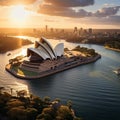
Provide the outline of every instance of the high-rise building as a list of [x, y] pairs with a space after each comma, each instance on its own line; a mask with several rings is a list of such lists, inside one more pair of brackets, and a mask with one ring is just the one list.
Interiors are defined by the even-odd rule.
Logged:
[[72, 32], [76, 33], [78, 31], [77, 27], [74, 27], [74, 31]]
[[93, 32], [92, 28], [89, 28], [88, 31], [89, 34], [92, 34]]

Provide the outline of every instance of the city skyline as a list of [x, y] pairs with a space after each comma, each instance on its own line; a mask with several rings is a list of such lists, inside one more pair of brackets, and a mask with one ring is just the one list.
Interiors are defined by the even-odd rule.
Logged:
[[76, 26], [79, 28], [84, 27], [82, 28], [88, 29], [86, 28], [103, 29], [119, 29], [120, 27], [120, 21], [119, 23], [120, 17], [120, 9], [119, 0], [100, 0], [102, 1], [94, 0], [63, 0], [65, 1], [57, 0], [28, 0], [24, 1], [24, 0], [19, 1], [15, 0], [0, 0], [0, 15], [1, 13], [0, 20], [0, 27], [3, 28], [39, 28], [43, 27], [47, 25], [54, 28], [73, 28]]

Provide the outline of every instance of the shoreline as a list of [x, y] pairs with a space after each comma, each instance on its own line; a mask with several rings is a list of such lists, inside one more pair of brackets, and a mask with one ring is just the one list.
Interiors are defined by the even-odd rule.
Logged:
[[29, 79], [33, 80], [31, 79], [37, 79], [52, 75], [56, 73], [58, 73], [72, 68], [82, 65], [91, 63], [96, 61], [101, 58], [101, 55], [99, 54], [94, 57], [87, 60], [83, 61], [82, 62], [78, 60], [79, 61], [75, 61], [77, 62], [73, 64], [72, 63], [68, 66], [64, 66], [64, 67], [58, 69], [54, 69], [49, 71], [43, 71], [45, 72], [41, 74], [36, 76], [26, 76], [19, 74], [14, 70], [10, 68], [11, 66], [11, 64], [7, 64], [5, 67], [6, 71], [7, 71], [15, 77], [22, 79], [24, 79], [31, 80]]
[[112, 48], [111, 48], [107, 46], [105, 46], [105, 48], [111, 50], [115, 51], [120, 52], [120, 49]]
[[0, 49], [0, 54], [3, 54], [8, 52], [14, 50], [21, 48], [24, 46], [29, 45], [34, 43], [31, 41], [32, 40], [19, 38], [15, 37], [17, 38], [10, 36], [5, 36], [7, 37], [3, 36], [0, 36], [0, 40], [1, 44]]

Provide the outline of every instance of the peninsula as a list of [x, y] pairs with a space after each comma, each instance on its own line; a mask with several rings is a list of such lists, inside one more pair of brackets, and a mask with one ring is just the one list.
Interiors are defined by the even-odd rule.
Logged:
[[5, 53], [5, 52], [20, 48], [21, 47], [25, 45], [28, 45], [33, 43], [31, 41], [27, 39], [23, 39], [14, 37], [10, 36], [12, 37], [5, 35], [0, 35], [0, 53]]
[[53, 49], [52, 45], [45, 39], [47, 38], [42, 37], [40, 40], [35, 42], [35, 47], [33, 48], [28, 48], [27, 51], [27, 55], [26, 59], [23, 57], [19, 56], [13, 59], [9, 60], [9, 64], [6, 65], [6, 70], [16, 77], [23, 79], [35, 79], [45, 77], [49, 75], [51, 75], [68, 69], [79, 66], [80, 65], [87, 64], [93, 62], [94, 62], [100, 58], [101, 58], [101, 55], [97, 53], [96, 53], [94, 49], [90, 49], [83, 47], [78, 46], [71, 50], [67, 49], [69, 48], [64, 48], [64, 44], [62, 43], [60, 43]]
[[115, 40], [117, 41], [113, 40], [115, 41], [110, 41], [105, 44], [105, 48], [108, 49], [113, 50], [119, 52], [120, 52], [120, 40]]

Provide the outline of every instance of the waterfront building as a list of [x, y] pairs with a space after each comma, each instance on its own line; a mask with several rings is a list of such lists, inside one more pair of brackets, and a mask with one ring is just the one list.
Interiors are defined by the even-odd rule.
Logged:
[[63, 56], [64, 52], [64, 44], [62, 43], [57, 44], [55, 48], [53, 49], [52, 45], [43, 37], [39, 40], [41, 41], [36, 41], [35, 43], [35, 47], [33, 48], [28, 48], [27, 51], [27, 56], [28, 56], [30, 61], [34, 62], [38, 62], [48, 59], [53, 60], [58, 58], [59, 57]]

